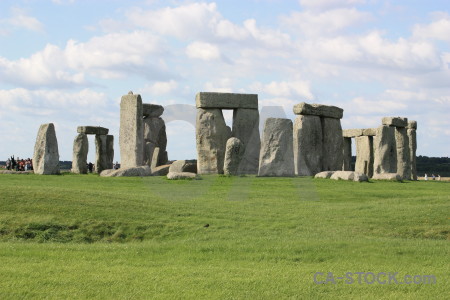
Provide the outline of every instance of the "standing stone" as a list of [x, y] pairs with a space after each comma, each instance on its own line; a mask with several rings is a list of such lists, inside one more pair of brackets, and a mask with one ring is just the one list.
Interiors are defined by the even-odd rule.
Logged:
[[[156, 144], [151, 142], [146, 142], [144, 148], [144, 165], [152, 166], [153, 157], [154, 151], [156, 147]], [[155, 167], [157, 166], [157, 162], [158, 160], [156, 158], [155, 163]]]
[[303, 176], [313, 176], [322, 171], [322, 155], [323, 147], [322, 126], [319, 116], [307, 115], [298, 115], [294, 122], [294, 137], [293, 135], [294, 147], [295, 175]]
[[401, 176], [403, 180], [411, 180], [411, 161], [409, 145], [409, 141], [407, 133], [407, 129], [403, 127], [396, 127], [395, 134], [396, 143], [397, 151], [397, 173]]
[[333, 171], [342, 169], [343, 161], [343, 136], [341, 124], [340, 119], [339, 119], [325, 117], [321, 119], [323, 138], [323, 146], [322, 171]]
[[278, 118], [268, 118], [265, 123], [260, 156], [260, 163], [258, 176], [294, 176], [295, 172], [294, 163], [293, 140], [293, 125], [291, 120]]
[[155, 147], [153, 151], [153, 153], [150, 166], [151, 171], [152, 171], [158, 167], [158, 158], [160, 154], [160, 149], [159, 147]]
[[112, 135], [107, 135], [106, 144], [107, 155], [106, 164], [106, 169], [112, 169], [114, 164], [114, 136]]
[[237, 138], [233, 137], [227, 140], [225, 153], [224, 170], [224, 174], [229, 175], [235, 175], [246, 174], [241, 172], [242, 168], [241, 169], [242, 162], [245, 157], [246, 152], [245, 145]]
[[391, 127], [386, 125], [383, 125], [377, 128], [377, 132], [374, 138], [374, 174], [393, 173], [397, 173], [397, 153], [395, 137], [395, 127]]
[[167, 144], [166, 128], [164, 120], [162, 118], [158, 117], [159, 118], [148, 118], [144, 119], [144, 138], [145, 140], [153, 143], [165, 149]]
[[417, 180], [417, 176], [416, 157], [417, 144], [416, 135], [416, 129], [408, 128], [407, 131], [408, 138], [409, 142], [409, 146], [411, 163], [411, 180]]
[[348, 137], [344, 137], [343, 140], [343, 165], [342, 170], [345, 171], [351, 171], [352, 149], [352, 139]]
[[225, 154], [225, 148], [227, 140], [231, 137], [230, 129], [226, 125], [221, 109], [207, 109], [197, 108], [196, 135], [196, 141], [198, 157], [198, 174], [223, 174], [223, 170]]
[[143, 165], [143, 151], [144, 147], [143, 142], [143, 115], [142, 100], [140, 95], [134, 95], [130, 92], [128, 95], [122, 96], [120, 108], [120, 137], [119, 137], [121, 156], [121, 167], [126, 168], [135, 167]]
[[36, 140], [34, 151], [33, 159], [34, 173], [42, 175], [55, 175], [60, 174], [58, 145], [56, 135], [55, 128], [53, 123], [46, 124], [42, 124], [39, 129]]
[[243, 143], [245, 150], [244, 156], [239, 166], [239, 174], [257, 174], [259, 166], [259, 154], [261, 145], [259, 127], [259, 111], [256, 109], [250, 109], [240, 108], [234, 110], [233, 117], [233, 125], [232, 134]]
[[96, 135], [95, 137], [96, 151], [95, 169], [95, 173], [96, 173], [100, 174], [103, 170], [110, 169], [108, 163], [107, 139], [107, 135]]
[[79, 133], [75, 138], [74, 140], [73, 149], [72, 172], [78, 174], [87, 174], [88, 171], [87, 166], [87, 157], [89, 148], [89, 144], [88, 140], [87, 135], [83, 133]]
[[356, 142], [356, 157], [355, 172], [364, 174], [368, 176], [369, 178], [373, 176], [373, 166], [374, 162], [373, 147], [373, 138], [370, 136], [361, 136], [355, 138]]

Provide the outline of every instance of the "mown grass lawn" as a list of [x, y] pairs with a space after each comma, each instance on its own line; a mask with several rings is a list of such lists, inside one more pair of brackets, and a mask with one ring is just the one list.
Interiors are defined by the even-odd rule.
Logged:
[[[381, 182], [361, 183], [303, 178], [270, 178], [205, 176], [199, 181], [169, 181], [160, 177], [138, 178], [102, 178], [92, 175], [65, 175], [61, 176], [13, 175], [0, 175], [0, 299], [23, 298], [72, 298], [135, 299], [143, 298], [264, 299], [447, 299], [450, 294], [450, 182]], [[358, 283], [356, 274], [354, 284], [346, 284], [344, 279], [335, 283], [315, 284], [313, 276], [318, 272], [325, 274], [316, 278], [323, 282], [331, 271], [337, 278], [349, 272], [398, 273], [397, 280], [402, 283], [404, 275], [435, 275], [437, 284], [375, 284]]]

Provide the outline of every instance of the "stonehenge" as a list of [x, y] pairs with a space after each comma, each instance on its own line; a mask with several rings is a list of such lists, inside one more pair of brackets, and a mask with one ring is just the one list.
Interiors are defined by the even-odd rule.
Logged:
[[415, 121], [410, 121], [408, 122], [407, 131], [408, 139], [409, 143], [409, 147], [411, 164], [411, 180], [417, 180], [417, 174], [416, 159], [417, 141], [416, 134], [417, 126], [417, 122]]
[[[223, 174], [225, 160], [226, 144], [229, 138], [234, 137], [239, 139], [245, 147], [245, 151], [238, 168], [238, 173], [243, 174], [257, 174], [259, 163], [259, 154], [261, 145], [259, 131], [259, 123], [258, 96], [253, 94], [217, 93], [207, 92], [201, 92], [196, 95], [197, 118], [196, 123], [196, 142], [198, 159], [197, 164], [198, 174]], [[228, 109], [233, 110], [233, 125], [231, 130], [226, 124], [222, 111], [224, 109]]]
[[245, 153], [245, 145], [237, 138], [233, 137], [227, 140], [226, 147], [224, 165], [224, 175], [240, 175], [240, 169], [239, 167], [241, 163]]
[[120, 106], [120, 128], [119, 139], [121, 158], [121, 168], [129, 168], [142, 166], [144, 161], [144, 140], [143, 109], [142, 100], [140, 95], [135, 95], [131, 92], [126, 95], [122, 96]]
[[334, 171], [342, 169], [344, 161], [344, 156], [343, 152], [344, 144], [340, 120], [343, 116], [343, 109], [335, 106], [330, 106], [318, 104], [308, 104], [303, 102], [294, 106], [293, 111], [297, 116], [294, 123], [294, 151], [295, 173], [300, 176], [313, 176], [322, 171]]
[[55, 127], [53, 123], [49, 123], [47, 124], [42, 124], [39, 129], [36, 140], [35, 144], [33, 157], [34, 171], [35, 174], [46, 175], [56, 175], [60, 174], [59, 159], [59, 153]]

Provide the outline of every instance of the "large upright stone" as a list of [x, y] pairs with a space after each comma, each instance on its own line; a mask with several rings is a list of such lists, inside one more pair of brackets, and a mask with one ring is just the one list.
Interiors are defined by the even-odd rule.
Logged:
[[232, 135], [238, 139], [243, 143], [245, 150], [244, 156], [239, 166], [238, 172], [241, 174], [257, 174], [259, 166], [259, 154], [261, 145], [259, 127], [259, 111], [256, 109], [250, 109], [240, 108], [234, 110], [233, 117], [233, 124]]
[[374, 162], [373, 147], [373, 137], [369, 136], [361, 136], [356, 138], [356, 157], [355, 172], [366, 174], [369, 178], [373, 176], [373, 166]]
[[295, 176], [293, 144], [293, 125], [291, 120], [278, 118], [268, 118], [265, 123], [260, 156], [260, 163], [258, 176]]
[[112, 167], [109, 167], [108, 162], [108, 158], [107, 139], [107, 135], [95, 135], [96, 152], [95, 169], [95, 173], [99, 174], [104, 170], [108, 169], [112, 169]]
[[340, 108], [335, 106], [331, 106], [319, 104], [310, 104], [303, 102], [294, 106], [293, 110], [295, 115], [312, 115], [324, 117], [331, 118], [341, 119], [343, 116], [343, 109]]
[[34, 149], [33, 161], [34, 173], [42, 175], [55, 175], [60, 174], [58, 145], [56, 135], [55, 128], [53, 123], [46, 124], [42, 124], [40, 127], [38, 132]]
[[407, 133], [407, 129], [403, 127], [396, 127], [395, 134], [396, 143], [397, 151], [397, 173], [401, 176], [403, 180], [411, 180], [411, 161], [409, 145], [409, 141]]
[[[417, 180], [417, 175], [416, 158], [417, 142], [416, 133], [416, 129], [412, 128], [413, 124], [410, 125], [411, 128], [407, 128], [407, 133], [409, 142], [409, 146], [411, 163], [411, 180]], [[417, 128], [417, 122], [414, 127]], [[416, 121], [409, 121], [411, 122], [415, 122]]]
[[[145, 142], [144, 151], [144, 165], [152, 166], [153, 156], [155, 148], [157, 147], [155, 143], [149, 142]], [[158, 162], [158, 157], [157, 155], [155, 162], [155, 167], [157, 166]], [[159, 155], [159, 150], [158, 153]]]
[[88, 171], [87, 166], [87, 157], [89, 148], [89, 144], [88, 140], [87, 135], [83, 133], [79, 133], [74, 139], [73, 150], [72, 169], [71, 172], [78, 174], [87, 174]]
[[302, 176], [313, 176], [322, 171], [322, 158], [323, 146], [322, 125], [319, 116], [307, 115], [298, 115], [294, 122], [294, 133], [293, 137], [294, 145], [294, 150], [295, 174]]
[[343, 140], [343, 165], [342, 170], [345, 171], [351, 171], [352, 151], [352, 139], [349, 137], [344, 137]]
[[226, 125], [221, 109], [207, 109], [197, 108], [196, 135], [196, 141], [198, 157], [197, 167], [198, 171], [198, 174], [223, 174], [223, 170], [225, 153], [226, 142], [231, 136], [231, 129]]
[[144, 119], [144, 141], [151, 142], [162, 149], [166, 150], [167, 144], [167, 139], [165, 122], [162, 118], [158, 117], [159, 118], [148, 118]]
[[121, 155], [121, 168], [128, 168], [142, 166], [143, 164], [143, 152], [144, 148], [143, 141], [143, 117], [142, 100], [140, 95], [134, 95], [130, 92], [128, 95], [122, 96], [120, 108], [120, 134], [119, 138]]
[[224, 175], [238, 175], [243, 174], [240, 167], [245, 154], [245, 145], [237, 138], [233, 137], [227, 140], [225, 153], [224, 170]]
[[334, 171], [342, 169], [343, 161], [343, 135], [341, 126], [340, 119], [326, 117], [321, 119], [323, 138], [323, 146], [322, 171]]
[[397, 153], [395, 137], [395, 127], [387, 126], [388, 125], [383, 125], [377, 128], [376, 136], [374, 138], [374, 174], [393, 173], [397, 173]]
[[114, 136], [112, 135], [107, 135], [106, 144], [106, 169], [112, 169], [114, 164]]
[[234, 109], [239, 108], [258, 109], [258, 96], [255, 94], [244, 94], [228, 93], [206, 92], [201, 92], [196, 95], [196, 108], [212, 109], [216, 108], [223, 109]]

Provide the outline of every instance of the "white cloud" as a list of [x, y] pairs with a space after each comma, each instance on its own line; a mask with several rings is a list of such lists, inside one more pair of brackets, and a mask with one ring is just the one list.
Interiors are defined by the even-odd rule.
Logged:
[[215, 45], [203, 42], [194, 42], [190, 44], [189, 44], [186, 49], [186, 55], [190, 58], [200, 59], [203, 60], [208, 61], [220, 59], [221, 55], [219, 48]]
[[314, 10], [323, 10], [335, 8], [340, 7], [347, 7], [365, 3], [367, 1], [363, 0], [299, 0], [300, 5], [301, 5], [306, 8]]
[[442, 14], [436, 14], [439, 18], [435, 21], [431, 23], [426, 25], [420, 24], [415, 25], [413, 31], [413, 37], [421, 39], [432, 39], [446, 41], [450, 42], [450, 16], [447, 12]]
[[163, 95], [171, 93], [175, 91], [178, 87], [178, 85], [176, 81], [172, 80], [168, 81], [159, 81], [154, 83], [150, 85], [146, 85], [144, 88], [139, 91], [139, 93], [148, 93], [152, 95]]
[[314, 96], [310, 89], [310, 82], [299, 80], [294, 81], [284, 81], [276, 82], [278, 81], [273, 81], [267, 84], [264, 84], [260, 82], [253, 83], [250, 87], [250, 90], [252, 90], [256, 93], [264, 93], [268, 94], [272, 96], [281, 97], [295, 97], [300, 99], [298, 100], [310, 100], [314, 99]]
[[0, 24], [3, 28], [0, 31], [0, 35], [6, 36], [10, 34], [13, 29], [24, 29], [37, 32], [44, 32], [44, 25], [37, 19], [35, 17], [29, 16], [25, 10], [21, 8], [16, 7], [11, 9], [11, 17], [4, 19], [0, 19]]

